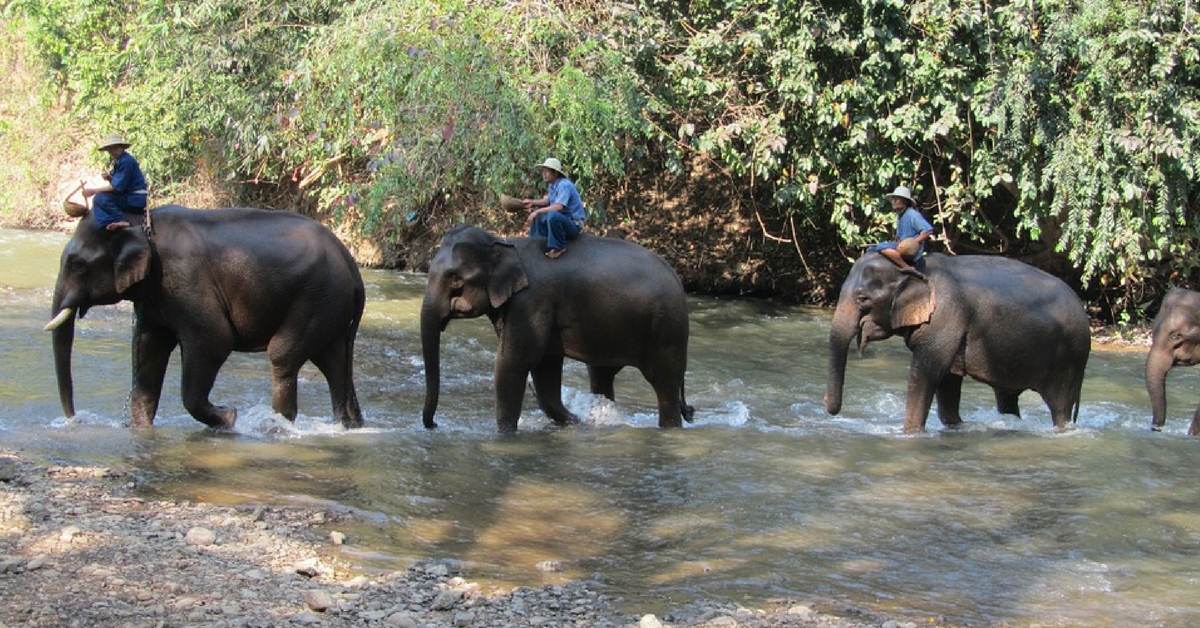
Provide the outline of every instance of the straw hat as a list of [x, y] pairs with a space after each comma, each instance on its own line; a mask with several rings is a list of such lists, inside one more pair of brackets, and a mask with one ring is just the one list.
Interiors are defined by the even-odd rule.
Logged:
[[518, 211], [524, 209], [524, 205], [521, 200], [506, 194], [500, 194], [499, 201], [502, 208], [509, 211]]
[[913, 198], [909, 188], [905, 186], [899, 186], [890, 194], [886, 195], [886, 198], [890, 200], [891, 198], [896, 197], [902, 198], [908, 201], [909, 204], [915, 204], [915, 200]]
[[121, 134], [117, 133], [109, 133], [100, 143], [97, 148], [102, 151], [113, 146], [121, 146], [127, 148], [132, 144], [125, 140]]
[[539, 168], [546, 168], [554, 171], [565, 177], [566, 175], [561, 163], [557, 158], [549, 157], [543, 163], [538, 165]]

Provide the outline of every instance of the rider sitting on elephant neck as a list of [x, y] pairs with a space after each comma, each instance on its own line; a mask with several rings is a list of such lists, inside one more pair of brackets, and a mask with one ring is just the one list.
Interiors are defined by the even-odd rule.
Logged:
[[581, 233], [586, 214], [581, 198], [573, 182], [565, 175], [561, 162], [553, 157], [548, 157], [542, 164], [538, 165], [542, 178], [548, 185], [546, 196], [540, 199], [522, 199], [522, 204], [525, 208], [531, 210], [526, 219], [526, 225], [530, 236], [543, 236], [547, 238], [546, 258], [556, 259], [565, 253], [567, 241], [577, 238]]
[[92, 198], [92, 206], [97, 225], [109, 231], [113, 231], [132, 226], [125, 216], [126, 212], [144, 214], [147, 204], [147, 183], [138, 162], [126, 149], [132, 145], [120, 135], [115, 133], [107, 135], [97, 149], [108, 153], [111, 158], [110, 168], [102, 175], [106, 182], [98, 186], [84, 186], [82, 192], [85, 198]]
[[915, 265], [920, 264], [924, 255], [924, 242], [933, 232], [933, 228], [919, 211], [909, 189], [904, 186], [900, 186], [886, 196], [897, 215], [896, 232], [896, 240], [883, 242], [871, 246], [866, 250], [879, 252], [900, 267], [900, 272], [925, 280], [924, 276]]

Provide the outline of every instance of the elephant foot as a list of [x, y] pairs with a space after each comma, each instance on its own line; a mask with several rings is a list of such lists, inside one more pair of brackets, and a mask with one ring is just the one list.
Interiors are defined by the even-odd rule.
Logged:
[[237, 409], [225, 406], [215, 406], [204, 416], [196, 416], [195, 418], [212, 429], [219, 430], [228, 430], [233, 429], [237, 418]]

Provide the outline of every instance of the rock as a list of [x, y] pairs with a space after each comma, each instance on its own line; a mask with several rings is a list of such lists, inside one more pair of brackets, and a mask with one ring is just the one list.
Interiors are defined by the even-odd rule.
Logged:
[[793, 605], [787, 609], [786, 614], [789, 615], [796, 616], [802, 619], [812, 618], [817, 613], [807, 605]]
[[550, 573], [561, 571], [561, 562], [556, 560], [549, 560], [545, 561], [541, 561], [534, 566], [539, 572]]
[[215, 532], [206, 528], [200, 527], [193, 527], [187, 533], [185, 537], [185, 543], [190, 546], [194, 546], [203, 547], [212, 545], [216, 542], [217, 536]]
[[291, 622], [303, 625], [313, 625], [321, 623], [321, 618], [311, 613], [306, 611], [296, 615], [291, 618]]
[[82, 534], [82, 530], [77, 526], [71, 525], [62, 529], [59, 534], [59, 539], [64, 542], [68, 543], [72, 543], [75, 537]]
[[295, 573], [307, 578], [312, 578], [318, 576], [319, 574], [318, 566], [319, 562], [317, 558], [309, 558], [298, 562], [294, 565], [293, 569]]
[[469, 626], [475, 622], [475, 614], [471, 612], [459, 612], [454, 615], [453, 622], [454, 626], [461, 627]]
[[384, 621], [384, 625], [397, 628], [415, 628], [419, 625], [417, 623], [410, 613], [404, 612], [398, 612], [388, 616]]
[[304, 590], [303, 595], [304, 599], [309, 608], [315, 611], [323, 612], [335, 606], [336, 602], [331, 594], [323, 590]]
[[346, 534], [336, 531], [331, 531], [329, 537], [331, 542], [335, 545], [344, 545], [346, 541]]
[[460, 602], [463, 597], [463, 592], [455, 590], [448, 590], [440, 592], [431, 605], [431, 610], [440, 611], [449, 610], [453, 608]]
[[663, 624], [659, 620], [654, 614], [646, 614], [638, 621], [638, 628], [663, 628]]
[[16, 459], [9, 457], [0, 457], [0, 481], [5, 482], [10, 482], [17, 478], [18, 474], [17, 467], [17, 463]]
[[738, 625], [738, 621], [732, 617], [728, 616], [720, 616], [710, 620], [703, 625], [707, 628], [736, 628]]

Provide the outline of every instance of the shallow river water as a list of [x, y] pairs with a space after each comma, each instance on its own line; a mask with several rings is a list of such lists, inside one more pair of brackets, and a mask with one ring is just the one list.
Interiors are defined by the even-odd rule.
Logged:
[[585, 424], [558, 430], [539, 412], [529, 393], [518, 436], [496, 435], [490, 379], [496, 340], [486, 320], [453, 321], [443, 339], [443, 384], [437, 431], [422, 429], [423, 374], [417, 321], [424, 276], [365, 270], [368, 300], [357, 346], [356, 382], [368, 428], [347, 433], [331, 420], [326, 383], [311, 365], [302, 373], [299, 420], [293, 425], [272, 414], [266, 358], [262, 354], [234, 355], [220, 374], [212, 398], [240, 409], [235, 432], [212, 433], [185, 413], [179, 400], [178, 353], [174, 357], [154, 430], [137, 433], [127, 429], [131, 309], [128, 304], [93, 309], [77, 327], [74, 364], [78, 417], [66, 421], [57, 400], [47, 322], [63, 235], [0, 230], [0, 439], [4, 446], [59, 460], [117, 465], [136, 470], [149, 496], [224, 503], [335, 504], [363, 514], [344, 551], [365, 568], [391, 572], [427, 556], [460, 560], [471, 579], [510, 586], [586, 579], [600, 590], [627, 599], [631, 611], [663, 612], [700, 598], [750, 603], [781, 597], [853, 604], [885, 612], [984, 623], [1108, 626], [1200, 624], [1195, 591], [1200, 582], [1200, 442], [1184, 434], [1199, 395], [1196, 370], [1179, 369], [1169, 378], [1169, 420], [1164, 433], [1151, 433], [1142, 372], [1146, 351], [1093, 348], [1078, 425], [1063, 433], [1053, 431], [1048, 412], [1035, 393], [1022, 396], [1023, 419], [995, 413], [990, 389], [969, 381], [963, 388], [964, 429], [943, 430], [932, 415], [926, 436], [900, 434], [908, 353], [898, 338], [875, 344], [848, 364], [844, 411], [832, 418], [822, 408], [829, 311], [757, 301], [692, 297], [688, 399], [697, 409], [695, 423], [681, 430], [658, 430], [653, 393], [635, 370], [620, 373], [615, 404], [589, 395], [583, 365], [568, 361], [564, 397]]

